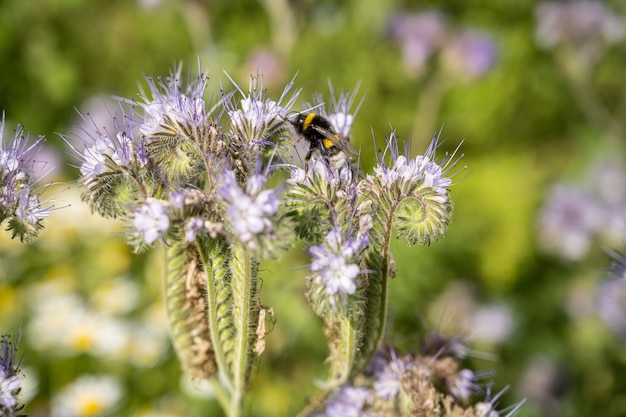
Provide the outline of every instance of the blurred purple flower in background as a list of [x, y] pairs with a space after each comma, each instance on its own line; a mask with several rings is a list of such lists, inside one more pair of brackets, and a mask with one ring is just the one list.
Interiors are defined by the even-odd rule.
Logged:
[[443, 53], [443, 59], [448, 69], [461, 78], [468, 80], [472, 80], [481, 77], [490, 71], [494, 66], [496, 62], [498, 50], [493, 40], [485, 34], [471, 31], [465, 31], [457, 34], [450, 39]]
[[388, 32], [391, 39], [398, 42], [401, 46], [402, 58], [405, 68], [410, 74], [419, 76], [424, 72], [430, 59], [441, 53], [444, 66], [454, 75], [465, 80], [472, 80], [485, 74], [495, 66], [497, 54], [497, 47], [491, 38], [486, 34], [471, 30], [457, 31], [448, 25], [443, 14], [433, 11], [410, 14], [404, 13], [395, 15], [389, 22]]
[[601, 229], [603, 218], [603, 211], [600, 205], [588, 192], [573, 185], [557, 184], [552, 187], [540, 215], [539, 237], [540, 243], [545, 250], [557, 253], [569, 260], [580, 260], [588, 252], [593, 236]]
[[609, 279], [601, 283], [598, 289], [597, 300], [598, 313], [601, 318], [615, 333], [621, 340], [626, 340], [626, 258], [622, 255], [617, 255], [614, 261], [609, 274]]
[[438, 12], [430, 11], [414, 14], [410, 14], [404, 13], [395, 15], [390, 21], [388, 30], [391, 38], [400, 43], [402, 50], [402, 59], [407, 70], [411, 73], [420, 74], [425, 67], [429, 58], [439, 50], [445, 41], [446, 37], [447, 25], [444, 16]]
[[623, 164], [613, 161], [603, 160], [593, 166], [584, 184], [555, 184], [550, 189], [540, 213], [539, 226], [539, 241], [544, 250], [556, 253], [569, 260], [579, 260], [586, 255], [593, 242], [597, 240], [611, 247], [623, 245], [626, 234], [624, 223], [626, 216], [625, 198], [626, 194], [626, 170]]
[[578, 54], [585, 61], [596, 61], [605, 46], [619, 42], [624, 38], [624, 27], [621, 19], [615, 15], [601, 2], [587, 1], [578, 1], [576, 2], [545, 2], [538, 5], [536, 9], [537, 25], [535, 35], [537, 44], [544, 49], [553, 49], [560, 46], [570, 48]]

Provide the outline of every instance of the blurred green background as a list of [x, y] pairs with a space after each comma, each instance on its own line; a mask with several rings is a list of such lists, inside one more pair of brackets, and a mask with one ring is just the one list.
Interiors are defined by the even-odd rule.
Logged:
[[[0, 0], [0, 108], [6, 113], [7, 133], [19, 122], [35, 136], [45, 135], [50, 150], [39, 156], [60, 167], [51, 176], [69, 183], [78, 177], [68, 151], [56, 132], [70, 133], [78, 121], [75, 109], [96, 114], [100, 95], [134, 97], [143, 75], [166, 75], [176, 62], [209, 70], [211, 95], [230, 83], [223, 70], [245, 87], [251, 73], [262, 72], [271, 97], [276, 98], [295, 73], [302, 103], [317, 93], [328, 95], [328, 79], [337, 90], [351, 90], [360, 82], [359, 97], [365, 96], [351, 132], [365, 172], [370, 172], [376, 152], [392, 128], [411, 145], [412, 156], [424, 152], [431, 136], [443, 126], [441, 154], [453, 151], [461, 141], [465, 171], [456, 176], [452, 194], [456, 211], [445, 239], [427, 248], [393, 247], [399, 276], [391, 282], [388, 340], [401, 349], [413, 350], [422, 336], [434, 331], [468, 338], [472, 354], [468, 361], [474, 370], [496, 372], [480, 382], [494, 393], [508, 386], [500, 408], [527, 398], [520, 416], [626, 416], [626, 364], [624, 304], [621, 287], [614, 287], [612, 299], [604, 299], [612, 253], [623, 250], [626, 179], [624, 163], [626, 68], [626, 40], [618, 32], [626, 17], [626, 1], [603, 2], [611, 33], [563, 34], [553, 43], [538, 30], [542, 21], [554, 31], [564, 30], [537, 1], [485, 0], [470, 4], [462, 0], [416, 1], [370, 0], [330, 1], [248, 0], [242, 1], [106, 0]], [[15, 333], [21, 324], [28, 414], [45, 417], [76, 379], [88, 374], [113, 377], [124, 393], [112, 416], [220, 416], [219, 408], [199, 388], [183, 382], [163, 326], [160, 251], [133, 256], [120, 238], [120, 226], [91, 214], [72, 188], [56, 197], [58, 206], [70, 206], [52, 213], [38, 242], [24, 247], [0, 235], [0, 333]], [[308, 258], [302, 248], [293, 249], [278, 262], [264, 266], [263, 303], [274, 308], [277, 318], [251, 387], [251, 416], [292, 416], [316, 390], [315, 379], [322, 377], [326, 348], [319, 322], [308, 308], [303, 293]], [[486, 50], [453, 43], [462, 33], [476, 33], [488, 40]], [[412, 17], [437, 12], [433, 31], [426, 20], [407, 30]], [[602, 227], [583, 224], [586, 218], [608, 220]], [[587, 204], [612, 210], [586, 212]], [[423, 62], [414, 56], [428, 46]], [[480, 60], [473, 72], [471, 59]], [[560, 195], [553, 186], [563, 184]]]

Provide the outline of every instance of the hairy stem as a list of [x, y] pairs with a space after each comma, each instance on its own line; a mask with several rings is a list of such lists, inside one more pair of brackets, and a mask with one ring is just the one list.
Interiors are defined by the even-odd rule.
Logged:
[[[210, 331], [215, 349], [215, 360], [217, 364], [219, 381], [226, 389], [228, 393], [232, 393], [234, 388], [233, 379], [229, 371], [230, 367], [227, 358], [227, 353], [228, 347], [222, 341], [221, 333], [223, 329], [220, 324], [221, 316], [218, 312], [219, 308], [222, 303], [219, 299], [218, 287], [223, 285], [215, 281], [223, 281], [222, 271], [227, 251], [226, 243], [215, 240], [208, 242], [200, 238], [196, 238], [196, 243], [199, 249], [200, 256], [205, 268], [207, 280], [207, 312], [209, 320]], [[224, 409], [230, 409], [230, 404], [226, 404], [229, 406]], [[215, 273], [220, 271], [219, 276]]]
[[252, 345], [254, 341], [254, 332], [257, 327], [259, 305], [256, 288], [257, 272], [256, 263], [242, 244], [232, 244], [231, 249], [232, 297], [232, 312], [236, 331], [233, 361], [232, 365], [233, 381], [233, 390], [231, 400], [232, 417], [241, 415], [245, 390], [253, 359]]

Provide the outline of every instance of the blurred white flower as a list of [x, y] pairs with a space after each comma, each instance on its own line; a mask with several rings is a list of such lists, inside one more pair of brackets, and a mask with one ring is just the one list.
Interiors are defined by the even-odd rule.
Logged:
[[120, 277], [100, 285], [94, 292], [91, 297], [91, 301], [97, 310], [107, 314], [124, 314], [133, 310], [137, 307], [141, 294], [141, 290], [138, 284], [125, 277]]
[[120, 381], [113, 377], [107, 376], [83, 375], [70, 384], [66, 386], [52, 398], [52, 406], [51, 417], [95, 417], [109, 415], [118, 406], [123, 394]]
[[471, 340], [487, 343], [502, 343], [506, 341], [515, 329], [515, 322], [512, 313], [509, 308], [503, 305], [486, 305], [477, 308], [473, 313], [469, 327], [467, 330]]
[[164, 358], [169, 346], [169, 336], [167, 328], [149, 324], [144, 322], [133, 325], [129, 332], [128, 359], [134, 366], [141, 367], [152, 367], [159, 363]]

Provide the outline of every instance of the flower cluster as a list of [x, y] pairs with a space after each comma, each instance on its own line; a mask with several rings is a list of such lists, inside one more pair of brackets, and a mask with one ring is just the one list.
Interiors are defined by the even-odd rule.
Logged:
[[[324, 411], [319, 416], [331, 417], [348, 416], [375, 416], [380, 415], [393, 416], [422, 415], [485, 417], [498, 417], [502, 414], [495, 409], [501, 393], [492, 398], [487, 390], [486, 398], [482, 401], [475, 399], [485, 390], [478, 381], [481, 377], [470, 369], [462, 368], [461, 363], [464, 356], [457, 354], [458, 339], [447, 339], [437, 335], [423, 342], [419, 354], [401, 353], [390, 346], [378, 352], [363, 374], [352, 383], [341, 386], [327, 403]], [[521, 407], [521, 403], [509, 409], [507, 415], [513, 415]]]
[[[451, 168], [447, 166], [448, 159], [444, 161], [440, 164], [433, 160], [435, 155], [438, 144], [436, 139], [432, 142], [424, 155], [420, 155], [410, 160], [407, 156], [398, 154], [397, 143], [397, 139], [393, 138], [389, 142], [390, 146], [388, 149], [390, 153], [391, 166], [387, 166], [384, 160], [374, 168], [374, 174], [377, 180], [385, 187], [396, 187], [404, 193], [414, 185], [419, 183], [420, 187], [429, 187], [434, 189], [441, 197], [441, 202], [444, 203], [448, 200], [448, 187], [452, 185], [452, 180], [446, 176]], [[394, 131], [391, 136], [396, 136]]]
[[334, 228], [327, 234], [323, 245], [312, 246], [309, 251], [313, 260], [310, 268], [313, 273], [311, 277], [312, 283], [310, 288], [323, 289], [333, 307], [345, 303], [346, 296], [355, 294], [357, 286], [357, 278], [361, 271], [358, 265], [359, 257], [368, 245], [367, 230], [361, 231], [354, 237], [345, 237], [339, 228]]
[[258, 174], [250, 176], [243, 190], [237, 182], [233, 171], [227, 171], [221, 178], [219, 192], [222, 200], [226, 207], [226, 216], [233, 231], [240, 241], [248, 246], [251, 250], [260, 251], [264, 247], [263, 237], [270, 237], [276, 230], [274, 218], [279, 208], [278, 190], [272, 189], [265, 189], [267, 178]]
[[445, 69], [460, 79], [471, 80], [477, 79], [490, 71], [496, 63], [497, 49], [493, 40], [485, 34], [472, 30], [454, 31], [448, 24], [445, 18], [441, 13], [429, 11], [415, 14], [404, 13], [394, 16], [389, 23], [389, 32], [392, 39], [400, 43], [402, 50], [402, 56], [406, 70], [412, 74], [419, 75], [423, 73], [429, 61], [439, 53]]
[[35, 173], [36, 156], [44, 139], [41, 137], [33, 143], [30, 143], [29, 135], [24, 136], [22, 129], [19, 125], [10, 138], [5, 138], [5, 125], [4, 116], [0, 125], [0, 225], [6, 225], [7, 230], [11, 230], [13, 238], [18, 237], [23, 242], [28, 242], [35, 238], [43, 226], [42, 221], [50, 214], [50, 208], [44, 206], [46, 201], [41, 201], [41, 194], [46, 187], [38, 188], [40, 179]]
[[[363, 371], [382, 343], [387, 315], [387, 281], [398, 273], [389, 247], [393, 231], [410, 244], [428, 245], [443, 236], [453, 208], [448, 194], [456, 152], [437, 161], [438, 139], [433, 140], [425, 154], [414, 158], [399, 153], [398, 137], [392, 133], [373, 173], [365, 176], [351, 158], [350, 133], [358, 107], [352, 110], [357, 92], [336, 94], [332, 88], [330, 101], [315, 95], [312, 104], [305, 103], [305, 111], [314, 111], [332, 126], [336, 160], [320, 152], [298, 167], [292, 154], [295, 132], [290, 119], [298, 92], [292, 93], [293, 81], [276, 101], [269, 98], [258, 76], [252, 77], [247, 93], [236, 85], [233, 92], [222, 91], [219, 100], [211, 106], [202, 98], [207, 84], [204, 74], [181, 83], [179, 68], [167, 78], [147, 79], [149, 91], [140, 95], [139, 101], [124, 98], [110, 128], [101, 128], [91, 119], [78, 135], [64, 137], [78, 156], [84, 199], [98, 214], [125, 220], [129, 240], [136, 250], [158, 243], [165, 245], [167, 265], [164, 287], [172, 341], [185, 370], [195, 378], [208, 379], [219, 385], [220, 401], [229, 414], [238, 415], [254, 363], [264, 349], [268, 306], [262, 308], [258, 273], [261, 262], [300, 238], [312, 256], [306, 296], [313, 311], [322, 318], [330, 349], [328, 387], [341, 386]], [[394, 403], [404, 389], [405, 375], [413, 369], [431, 368], [426, 361], [416, 367], [404, 356], [375, 371], [378, 382], [370, 387], [388, 404]], [[472, 390], [473, 374], [459, 370], [457, 377], [446, 376], [446, 383], [457, 398], [466, 398]], [[372, 405], [361, 387], [345, 393], [346, 398], [359, 399], [361, 409]], [[291, 177], [275, 188], [277, 174], [288, 169]], [[334, 414], [348, 415], [339, 403]], [[83, 341], [98, 345], [96, 338]]]

